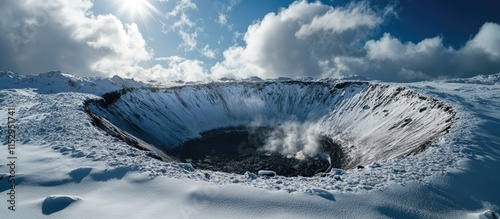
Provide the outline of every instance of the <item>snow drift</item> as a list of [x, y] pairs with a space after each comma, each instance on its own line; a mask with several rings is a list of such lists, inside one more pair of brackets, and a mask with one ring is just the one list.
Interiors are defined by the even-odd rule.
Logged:
[[340, 146], [343, 154], [341, 168], [347, 169], [362, 165], [367, 165], [377, 161], [403, 157], [421, 152], [448, 132], [456, 119], [456, 113], [451, 107], [440, 101], [423, 96], [404, 87], [376, 83], [339, 81], [328, 82], [281, 81], [283, 82], [237, 82], [190, 85], [168, 88], [125, 88], [119, 91], [103, 95], [103, 99], [90, 101], [86, 105], [91, 116], [115, 136], [121, 136], [139, 147], [155, 151], [161, 157], [167, 160], [177, 160], [168, 153], [188, 140], [200, 138], [202, 132], [230, 127], [274, 127], [275, 131], [270, 133], [263, 150], [272, 151], [299, 159], [323, 153], [318, 143], [318, 136], [327, 137]]

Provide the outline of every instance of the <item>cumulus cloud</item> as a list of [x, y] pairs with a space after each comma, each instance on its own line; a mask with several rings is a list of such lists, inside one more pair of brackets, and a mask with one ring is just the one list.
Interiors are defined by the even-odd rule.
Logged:
[[[427, 38], [415, 44], [410, 42], [404, 43], [387, 33], [378, 40], [370, 40], [364, 45], [367, 52], [367, 57], [362, 57], [359, 63], [350, 63], [344, 60], [344, 64], [352, 71], [375, 78], [386, 80], [396, 77], [406, 81], [422, 80], [439, 78], [454, 77], [468, 77], [480, 74], [488, 74], [500, 71], [500, 58], [499, 54], [500, 48], [500, 25], [493, 23], [486, 23], [480, 29], [473, 39], [468, 41], [464, 47], [459, 49], [454, 49], [443, 45], [441, 37]], [[359, 66], [364, 66], [362, 70]]]
[[79, 75], [99, 75], [110, 76], [114, 74], [120, 74], [126, 70], [152, 58], [154, 53], [147, 45], [135, 24], [124, 24], [112, 15], [102, 15], [94, 16], [90, 11], [93, 2], [86, 0], [71, 1], [67, 0], [55, 0], [50, 2], [29, 0], [19, 1], [1, 1], [0, 6], [0, 14], [2, 18], [0, 25], [1, 32], [6, 34], [0, 34], [0, 48], [3, 54], [0, 60], [0, 66], [4, 69], [24, 73], [36, 73], [59, 69]]
[[319, 32], [343, 33], [349, 30], [355, 30], [364, 27], [370, 28], [375, 28], [383, 22], [383, 18], [369, 7], [368, 2], [362, 2], [357, 4], [352, 3], [349, 7], [343, 8], [331, 8], [323, 14], [316, 16], [309, 22], [301, 26], [299, 30], [295, 33], [297, 37], [302, 38], [313, 35]]
[[[0, 1], [0, 50], [2, 54], [0, 69], [24, 73], [36, 73], [54, 70], [62, 70], [78, 75], [133, 77], [140, 80], [206, 80], [223, 77], [244, 78], [251, 76], [266, 78], [286, 77], [299, 78], [312, 76], [316, 78], [335, 77], [355, 74], [386, 81], [414, 81], [440, 78], [463, 77], [500, 72], [500, 25], [496, 23], [485, 23], [471, 39], [460, 48], [445, 47], [440, 36], [424, 39], [419, 42], [404, 42], [389, 33], [373, 37], [394, 14], [392, 6], [381, 9], [372, 8], [368, 1], [360, 1], [337, 7], [326, 6], [320, 2], [297, 1], [275, 13], [270, 13], [248, 27], [246, 33], [235, 32], [235, 36], [240, 36], [245, 45], [236, 44], [221, 52], [223, 59], [208, 69], [202, 61], [195, 59], [187, 59], [176, 56], [155, 60], [153, 50], [149, 48], [137, 25], [124, 23], [112, 15], [94, 15], [91, 10], [93, 6], [91, 0], [55, 0], [47, 2], [32, 0]], [[214, 59], [218, 51], [205, 44], [199, 47], [198, 38], [203, 32], [203, 27], [188, 15], [189, 10], [198, 10], [192, 0], [180, 0], [172, 10], [164, 15], [171, 26], [165, 26], [164, 31], [177, 33], [182, 41], [179, 46], [186, 51], [195, 51], [207, 58]], [[230, 0], [221, 4], [216, 14], [222, 14], [228, 26], [227, 14], [239, 1]], [[144, 67], [146, 61], [152, 67]], [[156, 66], [151, 61], [159, 62]]]
[[[136, 24], [125, 24], [113, 15], [94, 15], [91, 11], [93, 5], [90, 0], [79, 0], [75, 1], [63, 0], [56, 0], [48, 2], [29, 0], [19, 1], [0, 1], [0, 28], [3, 34], [0, 35], [0, 48], [3, 53], [0, 62], [0, 70], [8, 70], [21, 73], [39, 73], [54, 70], [60, 70], [83, 76], [99, 76], [110, 77], [114, 75], [146, 81], [151, 80], [186, 80], [190, 81], [207, 80], [209, 75], [205, 70], [204, 63], [198, 60], [190, 60], [175, 56], [167, 58], [159, 58], [155, 60], [153, 50], [148, 47]], [[180, 15], [180, 20], [178, 26], [194, 26], [182, 11], [187, 8], [195, 7], [188, 1], [181, 1], [186, 4], [181, 4], [171, 12], [171, 16]], [[191, 33], [185, 33], [184, 42], [187, 47], [196, 47], [196, 36]], [[215, 52], [207, 46], [200, 50], [208, 57], [215, 56]], [[146, 68], [142, 66], [144, 62], [153, 60], [161, 63]]]
[[479, 50], [483, 52], [487, 53], [494, 58], [498, 58], [500, 55], [500, 25], [496, 23], [485, 23], [481, 28], [478, 34], [471, 40], [467, 44], [464, 50], [468, 52], [475, 50]]
[[305, 76], [322, 77], [322, 63], [327, 62], [334, 56], [349, 55], [357, 55], [363, 52], [358, 45], [360, 41], [365, 39], [376, 26], [381, 24], [385, 15], [384, 11], [374, 11], [367, 2], [352, 3], [346, 6], [334, 8], [318, 2], [296, 1], [286, 8], [277, 13], [269, 13], [260, 21], [250, 26], [244, 37], [246, 46], [233, 46], [223, 53], [225, 60], [215, 65], [212, 69], [213, 74], [242, 75], [255, 75], [263, 77], [276, 77], [280, 76], [299, 77]]
[[428, 38], [416, 43], [402, 42], [387, 32], [378, 39], [373, 39], [373, 33], [379, 30], [390, 17], [395, 15], [391, 5], [381, 10], [375, 10], [366, 0], [339, 7], [331, 7], [318, 2], [309, 3], [303, 0], [294, 3], [276, 13], [269, 13], [261, 20], [249, 26], [244, 36], [245, 46], [232, 46], [222, 53], [224, 60], [215, 64], [211, 69], [212, 74], [217, 76], [246, 77], [254, 75], [265, 78], [284, 76], [297, 78], [310, 76], [318, 78], [329, 77], [336, 77], [355, 74], [386, 81], [412, 81], [456, 77], [468, 77], [480, 74], [488, 74], [500, 72], [500, 25], [493, 23], [486, 23], [480, 28], [478, 33], [461, 48], [444, 47], [442, 37]]
[[213, 80], [210, 76], [205, 70], [204, 63], [198, 60], [187, 59], [182, 57], [176, 56], [171, 56], [167, 57], [159, 57], [154, 60], [165, 62], [166, 66], [158, 64], [148, 69], [141, 69], [137, 74], [148, 75], [149, 80], [170, 81], [175, 81], [179, 80], [184, 81], [200, 81]]

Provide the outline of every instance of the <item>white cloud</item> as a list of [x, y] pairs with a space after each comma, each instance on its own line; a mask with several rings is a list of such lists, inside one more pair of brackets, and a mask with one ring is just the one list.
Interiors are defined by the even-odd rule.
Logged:
[[238, 43], [238, 41], [240, 41], [244, 40], [245, 33], [240, 33], [242, 32], [235, 31], [234, 33], [233, 31], [233, 35], [232, 39], [234, 44], [237, 45]]
[[[264, 78], [281, 76], [298, 77], [308, 76], [321, 77], [324, 61], [329, 62], [334, 56], [347, 55], [356, 55], [362, 52], [362, 48], [356, 45], [367, 36], [373, 27], [381, 23], [385, 13], [371, 10], [365, 2], [351, 4], [345, 7], [332, 8], [319, 2], [309, 3], [305, 1], [296, 1], [287, 8], [282, 10], [278, 13], [269, 13], [260, 21], [249, 26], [244, 38], [246, 47], [232, 47], [223, 53], [225, 60], [215, 65], [211, 71], [216, 75], [238, 75], [238, 71], [245, 73], [241, 76], [257, 75]], [[341, 20], [350, 20], [345, 26], [341, 26], [335, 18], [334, 15], [342, 15]], [[374, 23], [366, 22], [367, 18], [375, 21]], [[242, 71], [236, 68], [243, 67]]]
[[176, 63], [185, 61], [186, 59], [182, 57], [178, 56], [169, 56], [165, 57], [158, 57], [153, 60], [160, 61], [166, 61], [168, 63]]
[[485, 23], [481, 28], [478, 34], [470, 41], [469, 41], [464, 49], [470, 51], [476, 49], [483, 51], [489, 54], [494, 57], [498, 58], [500, 55], [500, 25], [496, 23]]
[[367, 49], [369, 58], [379, 60], [392, 59], [394, 60], [399, 58], [404, 51], [404, 45], [397, 39], [393, 38], [388, 34], [384, 34], [384, 36], [378, 41], [371, 40], [366, 43], [365, 48]]
[[214, 3], [214, 8], [217, 14], [217, 18], [214, 20], [219, 24], [225, 26], [226, 26], [230, 29], [232, 29], [232, 24], [229, 24], [228, 21], [229, 18], [228, 13], [232, 11], [239, 3], [240, 5], [241, 0], [228, 0], [223, 2], [222, 0], [216, 0]]
[[176, 32], [181, 38], [183, 42], [180, 44], [180, 48], [182, 48], [186, 51], [191, 51], [196, 49], [198, 44], [198, 38], [199, 34], [203, 32], [203, 28], [195, 22], [191, 20], [187, 13], [189, 11], [198, 9], [195, 3], [190, 0], [180, 0], [172, 10], [166, 14], [166, 18], [169, 19], [173, 18], [177, 19], [171, 26], [167, 27], [167, 25], [162, 22], [163, 28], [163, 32], [167, 34], [171, 31]]
[[[366, 2], [353, 3], [343, 7], [331, 7], [318, 2], [297, 1], [275, 13], [269, 13], [265, 17], [249, 26], [246, 34], [235, 32], [235, 39], [241, 38], [246, 45], [241, 46], [236, 44], [222, 52], [223, 61], [217, 63], [208, 71], [202, 61], [187, 59], [175, 56], [154, 59], [162, 63], [149, 68], [141, 67], [144, 62], [152, 60], [154, 55], [135, 24], [124, 24], [113, 15], [92, 15], [92, 0], [57, 0], [46, 2], [31, 0], [14, 1], [0, 1], [0, 32], [0, 50], [3, 54], [0, 63], [1, 70], [9, 70], [24, 73], [36, 73], [54, 70], [61, 70], [80, 75], [89, 75], [133, 77], [140, 80], [204, 80], [223, 77], [243, 78], [256, 75], [263, 78], [312, 76], [318, 78], [357, 74], [375, 79], [391, 81], [411, 81], [450, 77], [463, 77], [500, 72], [500, 25], [496, 23], [485, 23], [474, 37], [459, 48], [444, 47], [442, 37], [427, 38], [415, 43], [402, 41], [388, 33], [377, 39], [370, 39], [371, 33], [379, 28], [391, 13], [391, 8], [379, 11], [370, 8]], [[198, 23], [190, 19], [186, 11], [198, 9], [191, 0], [182, 0], [165, 16], [176, 21], [165, 30], [177, 32], [182, 40], [181, 47], [188, 51], [194, 50], [208, 58], [214, 58], [218, 52], [206, 45], [199, 49], [198, 38], [204, 30]], [[223, 13], [233, 7], [225, 6]]]
[[206, 57], [209, 58], [214, 59], [216, 55], [216, 51], [209, 48], [209, 45], [206, 45], [205, 47], [200, 50], [201, 54]]
[[180, 13], [182, 16], [182, 14], [191, 9], [197, 9], [197, 7], [195, 3], [194, 3], [190, 0], [179, 0], [177, 4], [174, 8], [173, 10], [168, 13], [167, 12], [167, 17], [173, 16], [171, 17], [177, 17]]
[[[500, 25], [493, 23], [486, 23], [481, 27], [479, 31], [464, 47], [459, 49], [447, 48], [442, 44], [442, 38], [438, 37], [430, 38], [425, 39], [416, 44], [410, 42], [404, 43], [386, 33], [380, 40], [371, 40], [366, 43], [365, 48], [367, 52], [367, 56], [362, 58], [362, 62], [355, 65], [351, 65], [347, 64], [353, 72], [384, 80], [390, 80], [396, 78], [408, 81], [453, 77], [468, 77], [480, 74], [488, 74], [500, 72], [500, 57], [498, 51], [500, 51]], [[365, 70], [359, 68], [359, 66], [364, 66]]]
[[193, 50], [197, 47], [198, 41], [197, 42], [198, 32], [187, 32], [183, 30], [179, 30], [178, 34], [179, 34], [182, 39], [183, 42], [179, 45], [182, 47], [187, 51], [189, 51]]
[[302, 0], [294, 3], [276, 13], [269, 13], [261, 20], [249, 26], [244, 36], [245, 46], [233, 46], [223, 52], [224, 60], [213, 66], [210, 70], [214, 76], [246, 77], [254, 75], [264, 78], [274, 78], [279, 76], [296, 77], [312, 76], [317, 78], [342, 76], [355, 74], [386, 81], [412, 81], [456, 77], [468, 77], [480, 74], [488, 74], [500, 72], [500, 25], [495, 23], [487, 23], [482, 26], [477, 34], [461, 48], [456, 49], [444, 46], [441, 37], [427, 38], [417, 43], [403, 42], [386, 32], [380, 39], [370, 39], [371, 34], [379, 28], [395, 11], [389, 6], [383, 10], [375, 10], [365, 1], [334, 8], [317, 1], [312, 3]]
[[[204, 68], [203, 62], [196, 60], [189, 60], [176, 56], [154, 58], [153, 50], [149, 49], [137, 26], [133, 24], [124, 24], [113, 15], [102, 15], [94, 16], [91, 12], [92, 4], [90, 0], [81, 0], [77, 1], [61, 0], [46, 2], [30, 0], [22, 1], [0, 1], [0, 29], [4, 34], [0, 35], [0, 48], [4, 53], [0, 62], [1, 70], [9, 70], [22, 73], [39, 73], [54, 70], [60, 70], [83, 76], [102, 76], [109, 77], [114, 75], [141, 80], [178, 80], [195, 81], [208, 79], [209, 75]], [[184, 43], [189, 47], [196, 47], [196, 36], [192, 37], [192, 33], [186, 33]], [[148, 68], [141, 67], [142, 62], [152, 60], [163, 62]], [[208, 46], [202, 50], [209, 56], [211, 51]], [[183, 25], [190, 25], [186, 21]]]
[[234, 78], [245, 78], [250, 76], [261, 75], [264, 69], [257, 65], [249, 63], [243, 56], [244, 48], [237, 46], [233, 46], [223, 52], [224, 61], [221, 63], [216, 63], [211, 69], [212, 75], [217, 78], [227, 77]]
[[123, 73], [119, 75], [127, 78], [133, 78], [137, 80], [146, 81], [154, 80], [159, 81], [203, 81], [214, 80], [208, 73], [205, 69], [203, 62], [195, 59], [193, 60], [178, 56], [170, 56], [166, 57], [158, 57], [153, 59], [159, 63], [153, 66], [148, 68], [137, 66], [126, 66]]
[[171, 27], [172, 30], [180, 29], [191, 28], [195, 26], [195, 23], [186, 15], [188, 14], [183, 13], [179, 16], [179, 20], [175, 21]]
[[221, 24], [222, 25], [226, 25], [227, 23], [227, 15], [222, 13], [220, 13], [217, 18], [217, 23]]
[[376, 12], [372, 10], [367, 2], [362, 2], [357, 4], [351, 3], [348, 7], [342, 8], [330, 8], [326, 13], [316, 16], [309, 22], [301, 26], [299, 30], [296, 32], [296, 36], [300, 38], [306, 37], [321, 32], [325, 32], [342, 33], [349, 30], [356, 30], [362, 27], [366, 27], [371, 29], [376, 27], [383, 22], [383, 18]]
[[439, 37], [429, 38], [425, 39], [420, 42], [416, 44], [410, 42], [405, 44], [404, 44], [397, 39], [393, 37], [389, 34], [385, 33], [381, 39], [377, 40], [370, 40], [366, 43], [364, 48], [367, 50], [367, 58], [372, 61], [375, 60], [390, 60], [395, 61], [408, 60], [412, 60], [416, 61], [425, 57], [435, 57], [441, 54], [447, 53], [451, 54], [454, 50], [451, 48], [445, 48], [442, 43], [442, 39]]
[[171, 56], [169, 57], [164, 57], [156, 58], [157, 61], [163, 61], [166, 63], [166, 67], [160, 64], [158, 64], [148, 69], [142, 69], [141, 75], [147, 75], [149, 80], [178, 81], [176, 80], [189, 81], [198, 81], [211, 80], [210, 75], [206, 71], [204, 67], [202, 62], [198, 60], [193, 60], [187, 59], [177, 56]]
[[94, 16], [91, 12], [92, 4], [91, 0], [55, 0], [51, 2], [28, 0], [20, 1], [1, 1], [0, 6], [0, 14], [1, 18], [0, 27], [2, 33], [7, 33], [0, 35], [0, 48], [3, 53], [0, 65], [3, 69], [24, 73], [37, 73], [52, 70], [63, 70], [79, 75], [97, 75], [110, 76], [114, 74], [123, 75], [126, 70], [152, 58], [153, 52], [147, 45], [135, 24], [124, 24], [112, 15], [104, 15]]

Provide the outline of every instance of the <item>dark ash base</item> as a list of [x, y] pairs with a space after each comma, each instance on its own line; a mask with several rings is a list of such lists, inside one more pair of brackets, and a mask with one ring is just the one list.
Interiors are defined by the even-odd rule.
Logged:
[[[247, 170], [256, 174], [259, 170], [274, 170], [278, 175], [285, 176], [303, 176], [308, 177], [328, 171], [332, 168], [341, 168], [342, 164], [343, 154], [339, 146], [324, 136], [320, 141], [323, 156], [319, 155], [301, 160], [294, 158], [289, 158], [277, 153], [271, 154], [260, 149], [265, 145], [265, 140], [269, 134], [273, 129], [268, 127], [231, 127], [229, 128], [217, 129], [201, 133], [202, 137], [185, 142], [184, 144], [167, 153], [192, 164], [195, 168], [202, 169], [240, 174], [244, 174]], [[332, 164], [328, 161], [327, 157], [330, 157]]]

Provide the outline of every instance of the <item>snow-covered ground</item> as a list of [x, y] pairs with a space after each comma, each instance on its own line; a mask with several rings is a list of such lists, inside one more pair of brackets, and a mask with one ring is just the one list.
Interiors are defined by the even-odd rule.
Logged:
[[[3, 72], [0, 76], [0, 119], [3, 146], [0, 153], [2, 179], [0, 185], [4, 200], [0, 206], [2, 218], [237, 218], [388, 218], [495, 218], [500, 210], [500, 74], [464, 79], [406, 84], [383, 84], [393, 88], [402, 86], [422, 95], [443, 101], [456, 111], [458, 119], [449, 133], [425, 151], [417, 155], [399, 159], [380, 160], [363, 169], [335, 170], [328, 177], [258, 177], [252, 174], [241, 175], [195, 170], [188, 164], [162, 162], [151, 158], [151, 153], [134, 148], [92, 126], [90, 118], [83, 112], [83, 101], [96, 98], [105, 93], [127, 87], [137, 88], [150, 85], [116, 77], [111, 79], [80, 78], [58, 72], [54, 72], [35, 76], [24, 76]], [[10, 172], [7, 143], [8, 107], [15, 107], [15, 130], [16, 134], [15, 157], [15, 189], [11, 190], [9, 180]], [[15, 212], [7, 208], [12, 205], [8, 202], [11, 192], [15, 191]]]

